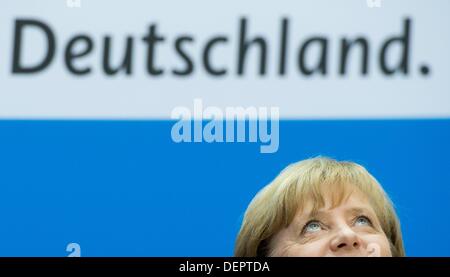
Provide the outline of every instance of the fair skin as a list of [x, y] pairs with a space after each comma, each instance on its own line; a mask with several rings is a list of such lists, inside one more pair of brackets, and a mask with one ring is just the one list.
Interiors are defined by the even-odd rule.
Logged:
[[373, 209], [367, 200], [365, 196], [358, 192], [354, 192], [340, 205], [331, 209], [331, 198], [325, 196], [325, 206], [319, 210], [314, 214], [311, 213], [312, 207], [311, 203], [307, 203], [303, 211], [296, 214], [292, 223], [287, 227], [278, 232], [273, 238], [270, 243], [270, 256], [299, 257], [303, 256], [318, 257], [339, 257], [352, 256], [387, 257], [392, 256], [389, 242], [381, 227], [380, 223]]

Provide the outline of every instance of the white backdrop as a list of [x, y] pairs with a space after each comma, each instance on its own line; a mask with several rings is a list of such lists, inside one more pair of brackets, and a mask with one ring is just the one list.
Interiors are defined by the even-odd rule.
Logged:
[[[167, 119], [176, 106], [192, 107], [194, 98], [202, 98], [204, 105], [221, 106], [279, 106], [281, 118], [450, 118], [450, 13], [450, 0], [400, 0], [382, 1], [381, 8], [369, 8], [365, 0], [264, 1], [258, 0], [236, 1], [216, 1], [204, 0], [182, 1], [167, 0], [163, 1], [136, 0], [130, 1], [82, 0], [79, 8], [69, 8], [64, 0], [31, 1], [23, 0], [2, 1], [0, 12], [0, 118], [44, 118]], [[14, 22], [18, 19], [34, 19], [49, 24], [56, 38], [56, 52], [50, 65], [44, 71], [34, 74], [13, 74], [12, 69], [14, 33]], [[402, 34], [405, 17], [411, 20], [410, 39], [409, 74], [383, 75], [378, 64], [378, 58], [382, 43], [388, 38]], [[297, 66], [297, 56], [301, 43], [312, 36], [325, 36], [328, 40], [328, 73], [324, 76], [318, 74], [310, 77], [302, 75]], [[263, 36], [268, 44], [267, 72], [265, 76], [258, 76], [258, 49], [250, 49], [243, 77], [236, 74], [240, 17], [246, 17], [248, 37]], [[111, 77], [103, 73], [102, 62], [103, 38], [106, 34], [112, 37], [113, 64], [117, 64], [123, 56], [126, 36], [130, 35], [134, 40], [133, 73], [127, 77], [123, 72]], [[81, 77], [70, 73], [64, 63], [64, 52], [68, 41], [77, 34], [87, 34], [94, 42], [93, 52], [75, 63], [80, 67], [91, 66], [92, 73]], [[359, 72], [361, 58], [358, 50], [351, 54], [347, 75], [341, 76], [338, 71], [340, 38], [352, 39], [359, 36], [365, 36], [369, 43], [369, 73], [363, 77]], [[157, 78], [146, 73], [146, 48], [142, 39], [151, 24], [157, 24], [158, 32], [166, 37], [166, 41], [158, 47], [155, 57], [158, 65], [165, 68], [166, 74]], [[24, 64], [40, 62], [47, 48], [42, 32], [30, 29], [23, 34], [22, 53]], [[230, 41], [213, 49], [212, 59], [215, 66], [228, 68], [227, 76], [215, 77], [207, 74], [201, 64], [202, 51], [207, 40], [216, 35], [224, 35]], [[174, 50], [174, 40], [182, 34], [191, 34], [196, 40], [184, 46], [194, 62], [194, 73], [186, 77], [175, 76], [169, 71], [185, 66]], [[289, 18], [289, 38], [286, 76], [277, 75], [280, 23], [284, 17]], [[389, 62], [396, 63], [400, 56], [400, 48], [392, 47]], [[430, 74], [426, 76], [419, 73], [422, 65], [429, 66]], [[308, 56], [314, 64], [315, 53], [312, 49]]]

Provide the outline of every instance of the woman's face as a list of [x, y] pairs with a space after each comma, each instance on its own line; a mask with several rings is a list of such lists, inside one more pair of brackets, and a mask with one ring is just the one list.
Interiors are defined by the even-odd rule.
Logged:
[[392, 256], [389, 242], [381, 227], [377, 216], [365, 197], [360, 193], [354, 192], [339, 206], [331, 208], [331, 201], [330, 197], [325, 197], [325, 206], [317, 211], [315, 214], [311, 213], [312, 207], [311, 203], [305, 207], [301, 213], [297, 213], [293, 221], [287, 228], [283, 229], [274, 236], [270, 244], [271, 249], [270, 256], [370, 256], [374, 257], [385, 256]]

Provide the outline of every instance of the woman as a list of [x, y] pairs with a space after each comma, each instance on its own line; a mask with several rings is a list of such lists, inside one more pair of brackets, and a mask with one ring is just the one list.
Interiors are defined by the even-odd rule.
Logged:
[[256, 256], [405, 256], [399, 221], [390, 200], [376, 179], [361, 166], [351, 162], [342, 162], [320, 157], [302, 161], [289, 166], [281, 172], [279, 176], [257, 194], [248, 207], [235, 246], [235, 256], [247, 257]]

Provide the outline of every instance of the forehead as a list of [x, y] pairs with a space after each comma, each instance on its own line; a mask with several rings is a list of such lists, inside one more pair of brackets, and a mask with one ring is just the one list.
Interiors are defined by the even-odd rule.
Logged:
[[344, 194], [339, 197], [338, 201], [336, 200], [337, 196], [332, 192], [326, 192], [322, 194], [323, 203], [320, 205], [314, 202], [314, 198], [307, 199], [299, 210], [297, 214], [305, 215], [321, 213], [333, 211], [352, 212], [365, 211], [373, 213], [375, 212], [369, 202], [368, 198], [365, 194], [355, 188], [354, 190], [348, 191]]

